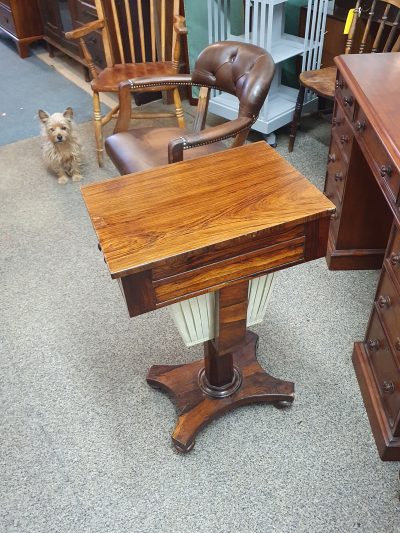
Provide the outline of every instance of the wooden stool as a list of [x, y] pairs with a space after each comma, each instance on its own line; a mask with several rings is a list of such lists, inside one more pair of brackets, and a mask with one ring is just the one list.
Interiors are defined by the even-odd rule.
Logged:
[[106, 262], [112, 277], [119, 281], [131, 317], [210, 291], [216, 291], [217, 329], [214, 340], [204, 343], [204, 360], [182, 365], [158, 365], [151, 367], [147, 379], [150, 385], [168, 391], [178, 408], [178, 422], [171, 437], [176, 449], [185, 453], [193, 448], [195, 436], [202, 427], [221, 414], [238, 406], [256, 402], [292, 402], [294, 398], [294, 384], [274, 378], [262, 369], [256, 360], [257, 336], [246, 329], [248, 283], [250, 278], [325, 256], [330, 216], [334, 211], [334, 205], [318, 190], [263, 141], [197, 159], [165, 166], [83, 187], [82, 192]]

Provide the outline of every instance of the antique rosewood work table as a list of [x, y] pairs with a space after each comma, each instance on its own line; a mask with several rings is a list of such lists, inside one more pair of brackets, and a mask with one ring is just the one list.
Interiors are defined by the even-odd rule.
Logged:
[[328, 159], [325, 189], [325, 195], [335, 203], [337, 210], [330, 228], [327, 261], [330, 269], [382, 269], [364, 341], [354, 343], [353, 362], [366, 408], [380, 456], [385, 460], [400, 460], [400, 209], [400, 53], [339, 56], [335, 61], [338, 68], [331, 142]]
[[193, 447], [195, 435], [210, 420], [235, 407], [254, 402], [292, 402], [294, 398], [294, 383], [273, 378], [262, 369], [256, 358], [257, 336], [246, 329], [248, 286], [249, 280], [260, 275], [325, 256], [330, 217], [334, 210], [334, 205], [269, 146], [260, 142], [185, 162], [173, 164], [83, 187], [82, 192], [106, 262], [112, 277], [119, 281], [131, 317], [210, 291], [216, 291], [217, 329], [214, 340], [204, 343], [204, 359], [183, 365], [161, 365], [151, 367], [147, 379], [150, 385], [163, 389], [171, 395], [178, 409], [178, 422], [172, 436], [173, 443], [179, 451], [187, 452]]

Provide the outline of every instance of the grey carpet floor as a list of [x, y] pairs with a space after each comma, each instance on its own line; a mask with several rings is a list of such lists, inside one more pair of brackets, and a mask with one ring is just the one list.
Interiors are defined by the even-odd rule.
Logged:
[[[264, 405], [245, 406], [208, 425], [198, 436], [194, 450], [186, 455], [178, 455], [169, 443], [176, 416], [168, 397], [146, 385], [145, 375], [151, 364], [188, 362], [201, 357], [201, 347], [186, 348], [178, 336], [167, 308], [130, 320], [117, 285], [107, 274], [77, 183], [60, 186], [42, 167], [38, 137], [0, 147], [2, 164], [0, 225], [1, 229], [0, 354], [1, 411], [0, 418], [0, 532], [94, 532], [177, 533], [190, 532], [249, 533], [356, 532], [399, 532], [398, 463], [382, 463], [378, 457], [351, 362], [352, 342], [363, 337], [378, 275], [375, 271], [329, 272], [323, 259], [279, 272], [265, 321], [254, 329], [260, 336], [259, 361], [272, 375], [296, 382], [296, 400], [287, 411]], [[321, 189], [323, 180], [329, 133], [326, 125], [312, 127], [308, 133], [300, 132], [296, 149], [289, 159]], [[117, 174], [109, 162], [101, 171], [96, 166], [91, 125], [78, 126], [85, 145], [85, 183], [101, 180]], [[287, 135], [280, 134], [278, 150], [286, 157]]]
[[[91, 120], [92, 114], [91, 96], [63, 76], [50, 66], [46, 64], [32, 53], [27, 59], [21, 59], [17, 54], [15, 45], [7, 35], [0, 31], [0, 145], [6, 144], [39, 135], [40, 129], [37, 115], [38, 109], [45, 109], [48, 113], [61, 112], [69, 105], [74, 109], [76, 123], [82, 123]], [[41, 45], [33, 45], [31, 49], [42, 49]], [[103, 105], [103, 110], [109, 109]]]

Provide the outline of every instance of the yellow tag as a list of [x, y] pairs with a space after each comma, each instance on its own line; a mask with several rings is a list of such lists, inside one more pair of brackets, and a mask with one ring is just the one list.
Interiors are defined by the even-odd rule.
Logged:
[[346, 22], [344, 27], [343, 34], [348, 35], [351, 27], [352, 22], [354, 17], [355, 11], [354, 9], [350, 9], [347, 16]]

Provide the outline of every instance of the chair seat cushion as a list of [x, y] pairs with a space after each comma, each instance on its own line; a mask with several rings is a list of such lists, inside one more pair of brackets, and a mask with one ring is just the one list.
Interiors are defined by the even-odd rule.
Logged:
[[[95, 78], [91, 83], [92, 90], [96, 92], [117, 92], [119, 83], [128, 79], [136, 78], [144, 76], [156, 76], [173, 75], [177, 72], [173, 67], [171, 62], [158, 62], [156, 63], [139, 63], [135, 64], [131, 63], [125, 64], [117, 64], [112, 67], [108, 67], [101, 71], [96, 79]], [[146, 89], [149, 90], [158, 90], [156, 89]]]
[[305, 87], [310, 89], [320, 96], [332, 99], [334, 98], [335, 86], [337, 71], [336, 67], [327, 67], [318, 70], [306, 71], [302, 72], [299, 77], [300, 81]]
[[[137, 172], [168, 164], [168, 145], [169, 141], [186, 135], [190, 132], [185, 129], [174, 127], [148, 128], [139, 128], [125, 132], [118, 133], [108, 137], [105, 143], [106, 150], [112, 161], [119, 171], [121, 175]], [[184, 151], [184, 160], [193, 159], [210, 153], [219, 151], [228, 148], [223, 142], [219, 142], [190, 149]]]

